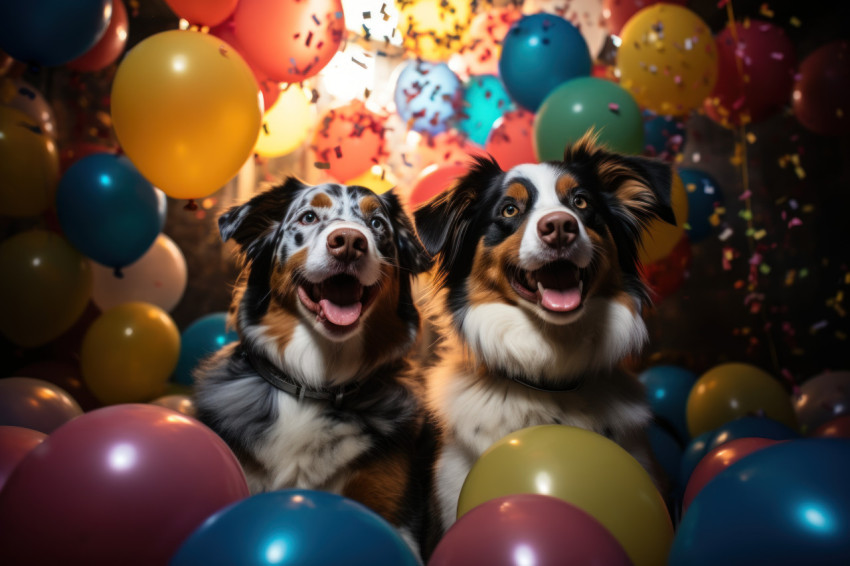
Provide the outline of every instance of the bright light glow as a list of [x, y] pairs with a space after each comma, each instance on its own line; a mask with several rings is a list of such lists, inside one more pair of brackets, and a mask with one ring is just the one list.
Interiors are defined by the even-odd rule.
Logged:
[[177, 73], [182, 73], [186, 71], [187, 67], [187, 61], [185, 57], [181, 56], [175, 56], [172, 61], [172, 69]]
[[666, 396], [666, 392], [667, 391], [662, 388], [660, 388], [655, 390], [655, 394], [654, 395], [657, 400], [661, 400], [665, 398]]
[[286, 544], [284, 540], [280, 539], [275, 539], [266, 547], [265, 558], [269, 564], [277, 564], [282, 562], [286, 554]]
[[104, 186], [111, 186], [112, 184], [112, 180], [109, 174], [102, 173], [99, 178], [100, 184]]
[[573, 113], [581, 113], [583, 110], [583, 105], [580, 103], [575, 103], [572, 108]]
[[39, 257], [34, 257], [31, 263], [33, 267], [39, 267], [41, 264], [41, 258]]
[[134, 446], [130, 444], [119, 444], [110, 451], [108, 457], [110, 467], [116, 471], [127, 471], [133, 467], [137, 459], [137, 452]]
[[517, 566], [535, 566], [537, 562], [533, 549], [525, 545], [521, 545], [515, 548], [513, 556], [514, 562]]
[[552, 478], [548, 473], [544, 472], [539, 472], [534, 479], [537, 492], [544, 495], [550, 495], [552, 487]]
[[801, 506], [800, 511], [803, 526], [811, 530], [825, 534], [833, 532], [837, 525], [828, 509], [819, 503], [815, 502], [809, 502]]
[[343, 51], [337, 52], [328, 64], [319, 75], [323, 86], [334, 99], [339, 102], [346, 102], [359, 98], [365, 98], [366, 90], [370, 92], [376, 90], [375, 77], [376, 58], [357, 44], [350, 43]]
[[134, 333], [134, 331], [132, 327], [128, 327], [124, 329], [124, 332], [125, 336], [129, 337], [133, 335]]

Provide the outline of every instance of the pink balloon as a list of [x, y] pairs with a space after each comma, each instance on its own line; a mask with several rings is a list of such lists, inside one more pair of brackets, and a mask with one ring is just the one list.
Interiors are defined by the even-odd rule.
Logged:
[[494, 157], [504, 171], [510, 168], [523, 163], [536, 163], [537, 159], [534, 152], [533, 143], [533, 133], [534, 113], [520, 109], [505, 113], [494, 125], [488, 137], [485, 147], [486, 151]]
[[82, 414], [82, 409], [66, 390], [46, 381], [27, 377], [11, 377], [0, 379], [0, 425], [29, 428], [47, 434], [51, 433], [60, 426]]
[[18, 464], [29, 452], [43, 441], [48, 436], [40, 432], [25, 428], [13, 426], [0, 426], [0, 489], [1, 491], [11, 473]]
[[811, 131], [823, 135], [842, 135], [850, 132], [850, 59], [850, 41], [843, 39], [825, 44], [810, 54], [802, 61], [793, 91], [793, 108], [795, 116], [802, 125]]
[[68, 68], [80, 71], [95, 71], [100, 70], [115, 62], [125, 49], [129, 31], [129, 24], [128, 15], [123, 0], [112, 0], [113, 10], [109, 25], [103, 35], [93, 47], [79, 57], [67, 63]]
[[489, 566], [514, 566], [520, 564], [579, 564], [587, 566], [623, 566], [633, 564], [616, 538], [590, 514], [558, 498], [537, 494], [517, 494], [490, 500], [467, 512], [448, 530], [435, 549], [427, 566], [466, 566], [472, 564], [485, 564]]
[[63, 426], [36, 447], [16, 466], [0, 495], [0, 564], [85, 564], [89, 565], [166, 564], [182, 542], [213, 513], [249, 495], [245, 477], [236, 459], [222, 439], [198, 421], [171, 410], [153, 405], [125, 404], [94, 410]]
[[409, 207], [416, 208], [437, 195], [449, 189], [456, 180], [465, 174], [469, 170], [467, 165], [450, 164], [441, 166], [431, 166], [427, 168], [420, 174], [408, 199]]
[[842, 438], [850, 438], [850, 415], [845, 414], [823, 424], [811, 433], [811, 437]]
[[689, 505], [706, 484], [721, 472], [743, 458], [765, 447], [781, 442], [773, 439], [749, 437], [729, 441], [713, 449], [701, 459], [690, 476], [683, 498], [682, 507], [682, 514], [686, 511]]

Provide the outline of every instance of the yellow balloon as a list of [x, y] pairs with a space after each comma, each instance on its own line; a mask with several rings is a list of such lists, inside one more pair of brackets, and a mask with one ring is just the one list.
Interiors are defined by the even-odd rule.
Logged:
[[701, 376], [692, 387], [686, 406], [686, 416], [690, 435], [694, 437], [717, 428], [731, 421], [744, 416], [763, 413], [767, 417], [783, 423], [794, 430], [798, 429], [797, 421], [792, 399], [781, 384], [768, 373], [757, 367], [746, 363], [725, 363], [712, 368]]
[[13, 236], [0, 243], [0, 328], [0, 332], [17, 345], [24, 347], [33, 347], [45, 344], [58, 337], [67, 330], [80, 318], [88, 303], [92, 288], [92, 275], [88, 259], [78, 252], [62, 236], [43, 230], [30, 230]]
[[300, 86], [293, 84], [280, 93], [279, 98], [264, 116], [263, 123], [255, 148], [255, 153], [265, 157], [275, 157], [288, 154], [301, 146], [315, 120], [315, 110], [308, 99], [307, 95]]
[[123, 150], [142, 174], [152, 183], [173, 198], [188, 199], [204, 197], [218, 190], [232, 178], [251, 155], [259, 133], [263, 112], [262, 100], [252, 71], [239, 54], [220, 39], [202, 33], [187, 31], [166, 31], [148, 37], [127, 53], [116, 73], [111, 94], [111, 111], [115, 131]]
[[59, 162], [56, 146], [49, 136], [41, 131], [36, 122], [25, 114], [11, 107], [0, 106], [0, 215], [20, 217], [33, 216], [40, 214], [53, 204], [55, 192], [59, 177]]
[[173, 320], [164, 310], [152, 304], [141, 302], [129, 302], [114, 307], [102, 313], [91, 325], [84, 336], [81, 353], [81, 369], [84, 380], [94, 395], [105, 404], [127, 403], [148, 401], [163, 394], [168, 379], [176, 367], [180, 349], [180, 334]]
[[618, 540], [635, 566], [653, 566], [665, 563], [673, 535], [673, 528], [665, 503], [649, 475], [635, 459], [616, 443], [599, 434], [579, 428], [559, 425], [543, 425], [523, 429], [504, 437], [484, 452], [469, 472], [462, 488], [458, 503], [458, 518], [479, 504], [503, 496], [522, 493], [534, 493], [554, 496], [583, 509], [606, 527]]
[[378, 194], [383, 194], [396, 186], [394, 179], [390, 173], [380, 166], [374, 166], [360, 175], [345, 182], [348, 185], [355, 185], [367, 188]]
[[640, 260], [643, 265], [648, 265], [662, 259], [667, 256], [681, 239], [683, 235], [689, 212], [687, 194], [686, 190], [680, 176], [674, 171], [672, 177], [671, 202], [676, 222], [675, 226], [659, 219], [652, 220], [642, 234], [642, 245], [639, 251]]
[[404, 47], [424, 59], [431, 61], [442, 61], [448, 59], [450, 55], [459, 51], [462, 45], [461, 38], [469, 25], [472, 16], [471, 3], [467, 0], [395, 0], [399, 11], [398, 30], [404, 39]]
[[711, 93], [717, 77], [717, 51], [714, 39], [707, 24], [691, 10], [678, 5], [659, 3], [647, 7], [636, 13], [624, 26], [621, 35], [622, 42], [617, 53], [617, 69], [619, 73], [621, 86], [630, 91], [639, 105], [663, 115], [682, 115], [702, 105], [705, 98]]

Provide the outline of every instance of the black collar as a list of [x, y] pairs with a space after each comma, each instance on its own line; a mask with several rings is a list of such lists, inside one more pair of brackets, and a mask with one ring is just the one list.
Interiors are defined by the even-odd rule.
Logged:
[[522, 376], [508, 373], [501, 370], [495, 370], [495, 374], [502, 378], [507, 379], [528, 388], [538, 391], [550, 393], [569, 392], [579, 390], [584, 384], [584, 378], [582, 377], [568, 383], [556, 386], [548, 384], [542, 380], [538, 380], [533, 382]]
[[336, 408], [341, 407], [345, 399], [349, 399], [359, 391], [361, 386], [360, 382], [354, 382], [331, 388], [311, 388], [297, 382], [280, 370], [265, 357], [240, 344], [237, 348], [236, 355], [241, 356], [258, 375], [271, 385], [301, 401], [305, 398], [328, 401]]

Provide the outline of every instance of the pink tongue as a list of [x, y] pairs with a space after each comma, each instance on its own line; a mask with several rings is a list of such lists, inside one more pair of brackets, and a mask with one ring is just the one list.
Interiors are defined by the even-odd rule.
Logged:
[[581, 294], [578, 287], [563, 290], [543, 288], [541, 295], [541, 305], [548, 310], [559, 312], [568, 312], [576, 309], [581, 304]]
[[319, 303], [321, 308], [321, 312], [328, 321], [338, 326], [348, 326], [354, 323], [359, 319], [362, 309], [362, 303], [358, 301], [347, 305], [339, 305], [332, 302], [327, 299], [322, 299]]

